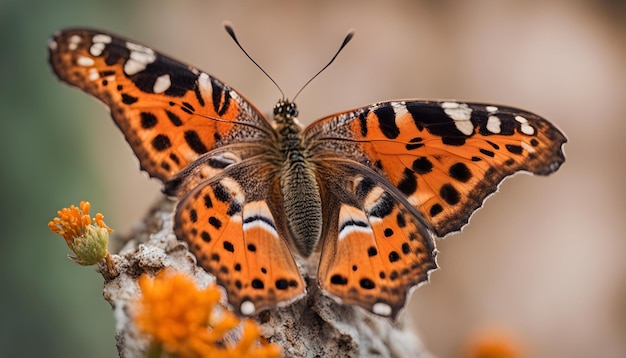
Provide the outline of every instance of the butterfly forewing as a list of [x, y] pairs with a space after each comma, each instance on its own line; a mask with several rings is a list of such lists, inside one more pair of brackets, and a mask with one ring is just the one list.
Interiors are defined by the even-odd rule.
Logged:
[[93, 95], [107, 105], [115, 122], [122, 131], [140, 161], [141, 167], [152, 176], [166, 180], [207, 151], [232, 142], [257, 141], [267, 136], [271, 129], [266, 119], [240, 95], [215, 78], [194, 68], [180, 63], [140, 44], [112, 35], [96, 31], [75, 29], [59, 32], [50, 41], [50, 62], [54, 71], [60, 79]]
[[564, 161], [562, 146], [566, 141], [564, 135], [549, 122], [534, 114], [518, 109], [491, 105], [428, 101], [400, 101], [381, 103], [332, 116], [314, 123], [305, 133], [316, 142], [326, 142], [325, 149], [349, 144], [351, 153], [354, 159], [370, 166], [385, 176], [421, 214], [439, 237], [460, 230], [468, 221], [472, 213], [481, 206], [486, 197], [496, 191], [499, 183], [506, 177], [520, 171], [543, 175], [553, 173]]

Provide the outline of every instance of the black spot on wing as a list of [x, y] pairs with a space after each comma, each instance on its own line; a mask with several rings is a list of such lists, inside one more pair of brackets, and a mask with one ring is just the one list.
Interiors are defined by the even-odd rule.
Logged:
[[278, 279], [277, 281], [276, 279], [275, 285], [276, 289], [281, 290], [286, 290], [288, 287], [288, 283], [286, 279]]
[[400, 211], [396, 216], [396, 220], [398, 225], [398, 227], [403, 228], [406, 226], [406, 220], [404, 216]]
[[418, 184], [417, 183], [417, 179], [413, 171], [407, 168], [404, 169], [403, 175], [399, 183], [398, 182], [397, 188], [404, 194], [408, 196], [414, 194], [417, 189]]
[[215, 80], [211, 78], [212, 94], [212, 101], [214, 110], [218, 115], [222, 115], [226, 113], [230, 105], [231, 98], [229, 89], [225, 88], [222, 84]]
[[362, 137], [366, 137], [368, 132], [367, 123], [367, 117], [369, 113], [369, 110], [363, 111], [365, 112], [360, 113], [358, 117], [361, 135]]
[[510, 153], [518, 155], [522, 154], [523, 150], [523, 148], [519, 145], [506, 144], [505, 147]]
[[440, 195], [448, 204], [453, 205], [457, 204], [460, 200], [460, 194], [455, 187], [448, 183], [445, 183], [440, 189], [439, 195], [440, 193]]
[[258, 279], [254, 279], [252, 282], [252, 287], [255, 289], [263, 289], [264, 287], [264, 283], [260, 280]]
[[417, 149], [424, 146], [424, 145], [422, 142], [423, 139], [420, 137], [416, 137], [411, 139], [410, 139], [408, 144], [406, 144], [406, 149], [408, 150], [412, 150]]
[[472, 174], [468, 167], [463, 163], [459, 162], [454, 164], [449, 168], [449, 175], [453, 178], [461, 182], [467, 182], [472, 176]]
[[156, 116], [149, 112], [141, 112], [140, 115], [141, 124], [142, 128], [147, 129], [154, 127], [156, 125], [158, 121]]
[[130, 56], [130, 50], [126, 46], [125, 42], [117, 38], [113, 38], [113, 40], [110, 44], [106, 44], [104, 48], [101, 56], [104, 56], [105, 62], [108, 66], [114, 65], [122, 60], [124, 63]]
[[138, 98], [127, 94], [123, 92], [122, 97], [122, 102], [127, 105], [129, 105], [133, 104], [138, 101]]
[[330, 281], [332, 284], [339, 285], [345, 285], [348, 283], [348, 279], [342, 275], [336, 274], [332, 276]]
[[396, 117], [395, 112], [390, 104], [383, 104], [374, 110], [374, 113], [377, 117], [380, 129], [383, 134], [386, 138], [393, 139], [397, 138], [400, 133], [400, 131], [395, 121]]
[[151, 141], [152, 145], [155, 150], [160, 151], [166, 150], [166, 149], [171, 147], [171, 143], [169, 138], [168, 136], [163, 134], [159, 134]]
[[223, 246], [225, 250], [230, 252], [234, 252], [234, 247], [232, 243], [228, 241], [224, 241], [223, 244]]
[[487, 143], [493, 147], [494, 149], [499, 150], [500, 148], [501, 147], [497, 144], [491, 141], [487, 140], [486, 143]]
[[413, 161], [412, 166], [413, 171], [414, 171], [418, 174], [426, 174], [432, 171], [433, 167], [432, 163], [428, 158], [424, 157], [420, 157]]
[[191, 209], [189, 213], [189, 217], [192, 223], [193, 222], [197, 222], [197, 211], [195, 209]]
[[172, 112], [168, 110], [165, 110], [166, 114], [171, 122], [174, 126], [180, 126], [183, 124], [182, 121], [179, 116]]
[[194, 89], [194, 92], [198, 101], [198, 103], [202, 106], [206, 105], [205, 104], [204, 98], [203, 98], [201, 93], [199, 87], [196, 85]]
[[[213, 190], [214, 195], [216, 199], [222, 202], [226, 202], [230, 200], [231, 196], [230, 194], [222, 184], [218, 182], [214, 185]], [[207, 196], [205, 196], [205, 205], [207, 204], [206, 199]]]
[[211, 209], [213, 206], [212, 200], [208, 194], [206, 194], [203, 196], [204, 202], [204, 204], [207, 209]]
[[437, 215], [443, 211], [443, 207], [439, 204], [434, 204], [431, 208], [429, 212], [430, 216], [433, 217]]
[[198, 154], [203, 154], [207, 152], [208, 150], [200, 138], [198, 134], [195, 130], [187, 130], [189, 131], [185, 131], [184, 136], [185, 140], [191, 149]]
[[373, 289], [376, 287], [375, 283], [371, 279], [366, 278], [362, 278], [359, 283], [362, 288], [365, 289]]
[[214, 228], [219, 229], [221, 228], [222, 224], [221, 220], [213, 216], [212, 216], [208, 218], [208, 223], [214, 227]]
[[231, 99], [230, 92], [229, 90], [225, 90], [224, 92], [224, 96], [221, 108], [220, 109], [217, 113], [221, 116], [225, 114], [227, 112], [230, 105]]

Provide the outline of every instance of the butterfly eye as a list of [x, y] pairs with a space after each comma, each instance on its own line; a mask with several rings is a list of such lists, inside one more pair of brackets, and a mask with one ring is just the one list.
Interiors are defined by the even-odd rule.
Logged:
[[298, 111], [295, 104], [293, 103], [291, 103], [287, 111], [287, 116], [290, 117], [297, 117], [298, 115]]

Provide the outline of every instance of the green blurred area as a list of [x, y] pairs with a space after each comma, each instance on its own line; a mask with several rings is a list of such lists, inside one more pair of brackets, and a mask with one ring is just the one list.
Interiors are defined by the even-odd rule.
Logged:
[[[88, 101], [78, 92], [68, 97], [47, 66], [47, 39], [56, 30], [70, 25], [124, 27], [135, 16], [125, 1], [0, 1], [0, 119], [2, 127], [0, 134], [1, 167], [0, 186], [2, 200], [0, 252], [0, 311], [0, 355], [7, 357], [116, 357], [113, 319], [110, 306], [102, 297], [102, 279], [92, 267], [79, 267], [63, 257], [69, 253], [61, 238], [49, 232], [46, 224], [60, 208], [80, 201], [79, 193], [98, 193], [99, 181], [84, 149], [89, 145], [89, 123], [83, 119]], [[97, 201], [104, 199], [96, 195], [87, 199]]]

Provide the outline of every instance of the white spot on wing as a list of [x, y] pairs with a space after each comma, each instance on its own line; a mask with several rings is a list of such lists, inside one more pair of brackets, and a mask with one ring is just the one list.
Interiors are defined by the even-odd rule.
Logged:
[[94, 65], [95, 63], [95, 61], [91, 58], [83, 56], [79, 56], [76, 61], [77, 61], [77, 65], [85, 67], [89, 67]]
[[501, 122], [499, 118], [496, 116], [492, 115], [488, 117], [488, 118], [486, 127], [488, 131], [495, 134], [499, 134], [501, 131]]
[[492, 113], [498, 111], [498, 107], [494, 106], [486, 106], [486, 111]]
[[68, 49], [72, 51], [77, 49], [78, 45], [82, 40], [82, 39], [80, 36], [76, 35], [72, 35], [69, 40], [68, 47]]
[[376, 302], [372, 307], [372, 312], [379, 315], [384, 316], [390, 316], [392, 312], [392, 308], [388, 304], [380, 302]]
[[136, 44], [129, 42], [126, 43], [128, 49], [131, 50], [129, 58], [126, 62], [124, 68], [125, 74], [129, 75], [133, 75], [144, 70], [145, 70], [146, 66], [152, 63], [156, 60], [156, 55], [153, 50], [141, 45]]
[[90, 81], [94, 81], [101, 77], [100, 76], [97, 69], [95, 68], [90, 68], [88, 72], [88, 78]]
[[400, 119], [401, 118], [408, 113], [408, 111], [406, 107], [405, 102], [392, 102], [391, 104], [393, 109], [396, 116], [396, 120]]
[[524, 117], [518, 115], [518, 116], [515, 117], [515, 120], [519, 122], [521, 125], [521, 132], [527, 135], [532, 135], [535, 133], [535, 129], [529, 124], [528, 125], [528, 120]]
[[254, 313], [256, 309], [255, 304], [250, 301], [243, 301], [240, 307], [241, 314], [248, 316]]
[[441, 106], [445, 113], [452, 119], [453, 119], [456, 127], [460, 132], [468, 136], [474, 132], [474, 127], [470, 120], [471, 116], [472, 110], [468, 105], [464, 103], [450, 102], [442, 102]]
[[203, 89], [210, 92], [212, 91], [212, 88], [209, 75], [203, 72], [201, 73], [200, 74], [198, 80], [199, 86]]
[[106, 44], [99, 42], [94, 42], [90, 48], [90, 50], [89, 51], [92, 56], [96, 57], [101, 55], [103, 51], [106, 46]]
[[536, 152], [535, 151], [535, 150], [532, 146], [527, 143], [522, 141], [521, 144], [522, 148], [523, 148], [530, 153]]
[[92, 41], [95, 43], [100, 43], [107, 44], [112, 42], [112, 40], [111, 36], [104, 34], [98, 34], [93, 36]]
[[155, 80], [155, 82], [153, 88], [153, 92], [156, 93], [162, 93], [169, 89], [171, 85], [171, 79], [169, 74], [165, 74], [160, 76]]
[[58, 48], [58, 44], [54, 39], [50, 39], [48, 42], [48, 45], [49, 49], [54, 50], [56, 50]]

